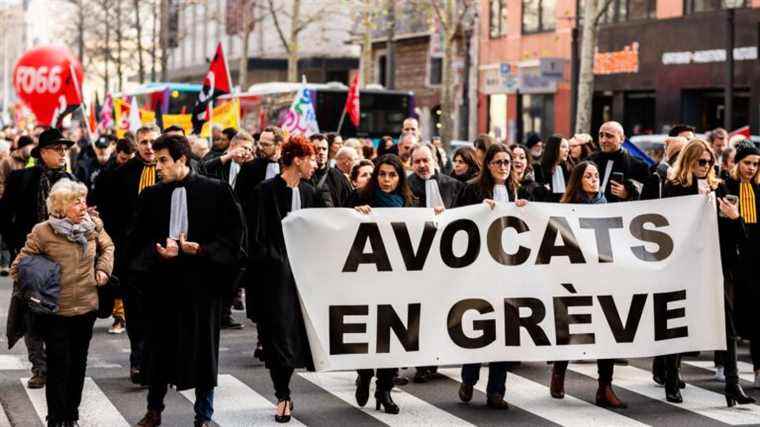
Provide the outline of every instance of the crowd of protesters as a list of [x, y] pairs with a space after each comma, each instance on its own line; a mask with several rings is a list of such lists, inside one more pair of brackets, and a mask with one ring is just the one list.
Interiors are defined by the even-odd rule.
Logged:
[[[378, 208], [430, 207], [436, 212], [467, 205], [527, 204], [534, 202], [598, 204], [715, 193], [718, 207], [721, 261], [724, 273], [727, 351], [715, 352], [716, 379], [724, 381], [727, 406], [754, 402], [738, 384], [736, 337], [750, 339], [756, 387], [760, 387], [760, 334], [753, 304], [760, 296], [754, 265], [760, 260], [758, 214], [760, 199], [760, 149], [747, 139], [732, 138], [721, 128], [700, 139], [688, 125], [674, 125], [651, 168], [623, 148], [625, 133], [619, 122], [604, 122], [596, 135], [553, 135], [544, 140], [532, 133], [525, 144], [504, 145], [485, 134], [449, 154], [438, 138], [423, 142], [417, 119], [405, 119], [400, 134], [381, 138], [380, 143], [333, 134], [289, 135], [277, 126], [252, 134], [239, 129], [212, 127], [211, 141], [185, 134], [180, 127], [145, 126], [121, 139], [107, 133], [90, 142], [77, 128], [64, 134], [59, 129], [39, 127], [25, 134], [7, 126], [0, 136], [0, 222], [2, 275], [12, 275], [16, 287], [40, 255], [60, 264], [60, 296], [55, 314], [24, 313], [15, 325], [24, 337], [33, 371], [28, 388], [46, 388], [49, 426], [77, 425], [89, 344], [96, 315], [114, 317], [109, 333], [127, 332], [130, 345], [130, 381], [147, 389], [147, 411], [138, 426], [159, 426], [168, 387], [195, 390], [195, 424], [210, 425], [218, 370], [220, 329], [245, 327], [232, 318], [232, 308], [244, 309], [259, 333], [253, 356], [263, 360], [270, 373], [277, 400], [275, 421], [289, 422], [294, 406], [289, 384], [295, 369], [314, 367], [280, 221], [292, 211], [317, 207], [352, 208], [365, 215]], [[391, 389], [408, 381], [397, 369], [359, 370], [355, 398], [360, 407], [368, 403], [371, 378], [376, 376], [375, 407], [393, 415], [403, 411], [392, 399]], [[666, 400], [681, 404], [680, 354], [656, 357], [652, 368], [653, 380], [665, 386]], [[490, 362], [486, 406], [508, 410], [507, 371], [513, 362]], [[597, 405], [620, 409], [626, 406], [612, 388], [616, 360], [598, 360]], [[463, 365], [459, 399], [469, 403], [481, 368], [480, 364]], [[555, 361], [549, 379], [551, 398], [563, 399], [567, 361]], [[441, 377], [434, 366], [417, 367], [412, 380], [421, 384]], [[105, 304], [98, 289], [118, 282], [112, 304]]]

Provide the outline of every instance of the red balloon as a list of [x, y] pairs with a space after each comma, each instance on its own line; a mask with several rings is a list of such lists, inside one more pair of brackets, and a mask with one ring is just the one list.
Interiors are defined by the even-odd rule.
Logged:
[[83, 72], [81, 64], [66, 48], [54, 46], [41, 46], [25, 52], [16, 63], [13, 72], [13, 85], [18, 95], [33, 112], [39, 124], [50, 125], [56, 113], [60, 113], [68, 106], [81, 104], [81, 90], [83, 79]]

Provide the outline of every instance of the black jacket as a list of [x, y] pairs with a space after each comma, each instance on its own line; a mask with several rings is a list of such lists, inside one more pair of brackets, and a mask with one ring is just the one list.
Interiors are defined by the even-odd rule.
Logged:
[[[447, 175], [436, 172], [430, 179], [437, 181], [440, 194], [444, 203], [444, 207], [448, 209], [454, 206], [459, 195], [465, 186], [463, 183]], [[408, 176], [408, 183], [412, 192], [418, 201], [418, 206], [422, 207], [426, 207], [426, 201], [425, 180], [421, 178], [414, 173]]]
[[[629, 200], [639, 200], [641, 191], [634, 185], [634, 181], [638, 182], [642, 184], [646, 183], [650, 175], [649, 171], [645, 163], [638, 159], [630, 155], [625, 150], [621, 149], [613, 153], [597, 152], [589, 156], [589, 160], [596, 164], [598, 168], [601, 182], [603, 181], [608, 161], [612, 159], [613, 163], [612, 172], [622, 172], [625, 182], [623, 183], [629, 193]], [[610, 203], [625, 201], [612, 194], [611, 189], [611, 185], [608, 181], [607, 186], [604, 190], [606, 199]], [[611, 173], [609, 181], [613, 180]]]
[[[322, 204], [328, 207], [347, 207], [353, 192], [353, 186], [348, 178], [339, 170], [335, 167], [327, 167], [323, 169], [317, 170], [309, 181], [310, 186], [314, 187], [321, 196]], [[325, 191], [329, 197], [325, 198], [324, 195]]]
[[[457, 200], [454, 207], [458, 207], [478, 204], [482, 203], [485, 199], [492, 199], [494, 195], [483, 191], [479, 181], [471, 181], [464, 187]], [[530, 195], [525, 190], [523, 186], [517, 190], [517, 197], [521, 199], [530, 200]], [[509, 201], [515, 201], [515, 192], [508, 187], [508, 197]]]
[[[533, 166], [535, 187], [533, 193], [534, 197], [539, 201], [550, 202], [559, 202], [563, 194], [564, 193], [554, 193], [552, 188], [553, 176], [553, 171], [548, 171], [544, 169], [540, 163], [535, 163]], [[561, 168], [566, 186], [569, 182], [570, 172], [566, 167], [562, 166]]]

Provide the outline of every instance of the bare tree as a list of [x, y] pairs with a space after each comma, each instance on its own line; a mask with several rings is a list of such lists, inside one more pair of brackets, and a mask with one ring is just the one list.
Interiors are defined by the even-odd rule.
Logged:
[[[440, 90], [441, 108], [440, 135], [446, 149], [450, 149], [451, 140], [456, 136], [455, 116], [456, 106], [456, 95], [454, 61], [457, 50], [457, 43], [462, 36], [462, 26], [472, 25], [472, 9], [477, 6], [477, 2], [466, 0], [429, 0], [438, 20], [442, 34], [441, 40], [443, 53], [442, 64], [442, 80]], [[431, 37], [435, 36], [434, 32]]]
[[583, 15], [582, 41], [580, 57], [580, 72], [579, 77], [575, 132], [578, 133], [588, 133], [591, 125], [592, 107], [594, 80], [593, 68], [594, 52], [596, 50], [598, 27], [601, 18], [607, 10], [612, 0], [585, 0]]
[[142, 39], [143, 35], [143, 23], [140, 16], [141, 2], [140, 0], [132, 0], [132, 6], [134, 13], [134, 26], [136, 33], [136, 38], [138, 61], [138, 78], [140, 83], [144, 83], [145, 79], [145, 66], [143, 57], [144, 49], [144, 44]]
[[241, 41], [241, 51], [238, 60], [238, 84], [242, 92], [246, 90], [247, 82], [248, 56], [250, 49], [250, 43], [251, 35], [259, 23], [266, 19], [268, 13], [268, 7], [261, 6], [260, 1], [254, 0], [236, 0], [233, 7], [228, 1], [226, 14], [234, 14], [234, 16], [227, 16], [226, 20], [221, 17], [210, 17], [225, 23], [229, 35], [239, 37]]
[[[269, 12], [283, 47], [287, 54], [288, 63], [287, 80], [291, 82], [298, 82], [299, 40], [299, 34], [310, 25], [330, 14], [323, 8], [319, 8], [307, 16], [302, 17], [301, 10], [301, 0], [291, 0], [291, 8], [289, 13], [284, 11], [282, 6], [276, 6], [274, 0], [268, 0]], [[281, 21], [283, 17], [289, 18], [290, 26], [287, 37]]]

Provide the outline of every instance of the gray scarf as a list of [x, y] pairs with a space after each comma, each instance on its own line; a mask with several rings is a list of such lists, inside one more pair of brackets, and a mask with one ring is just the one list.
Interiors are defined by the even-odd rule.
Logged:
[[78, 243], [83, 247], [83, 252], [86, 253], [88, 248], [88, 242], [87, 235], [95, 230], [96, 226], [89, 216], [86, 216], [82, 222], [75, 224], [64, 218], [49, 217], [49, 222], [55, 233], [64, 237], [71, 242]]

